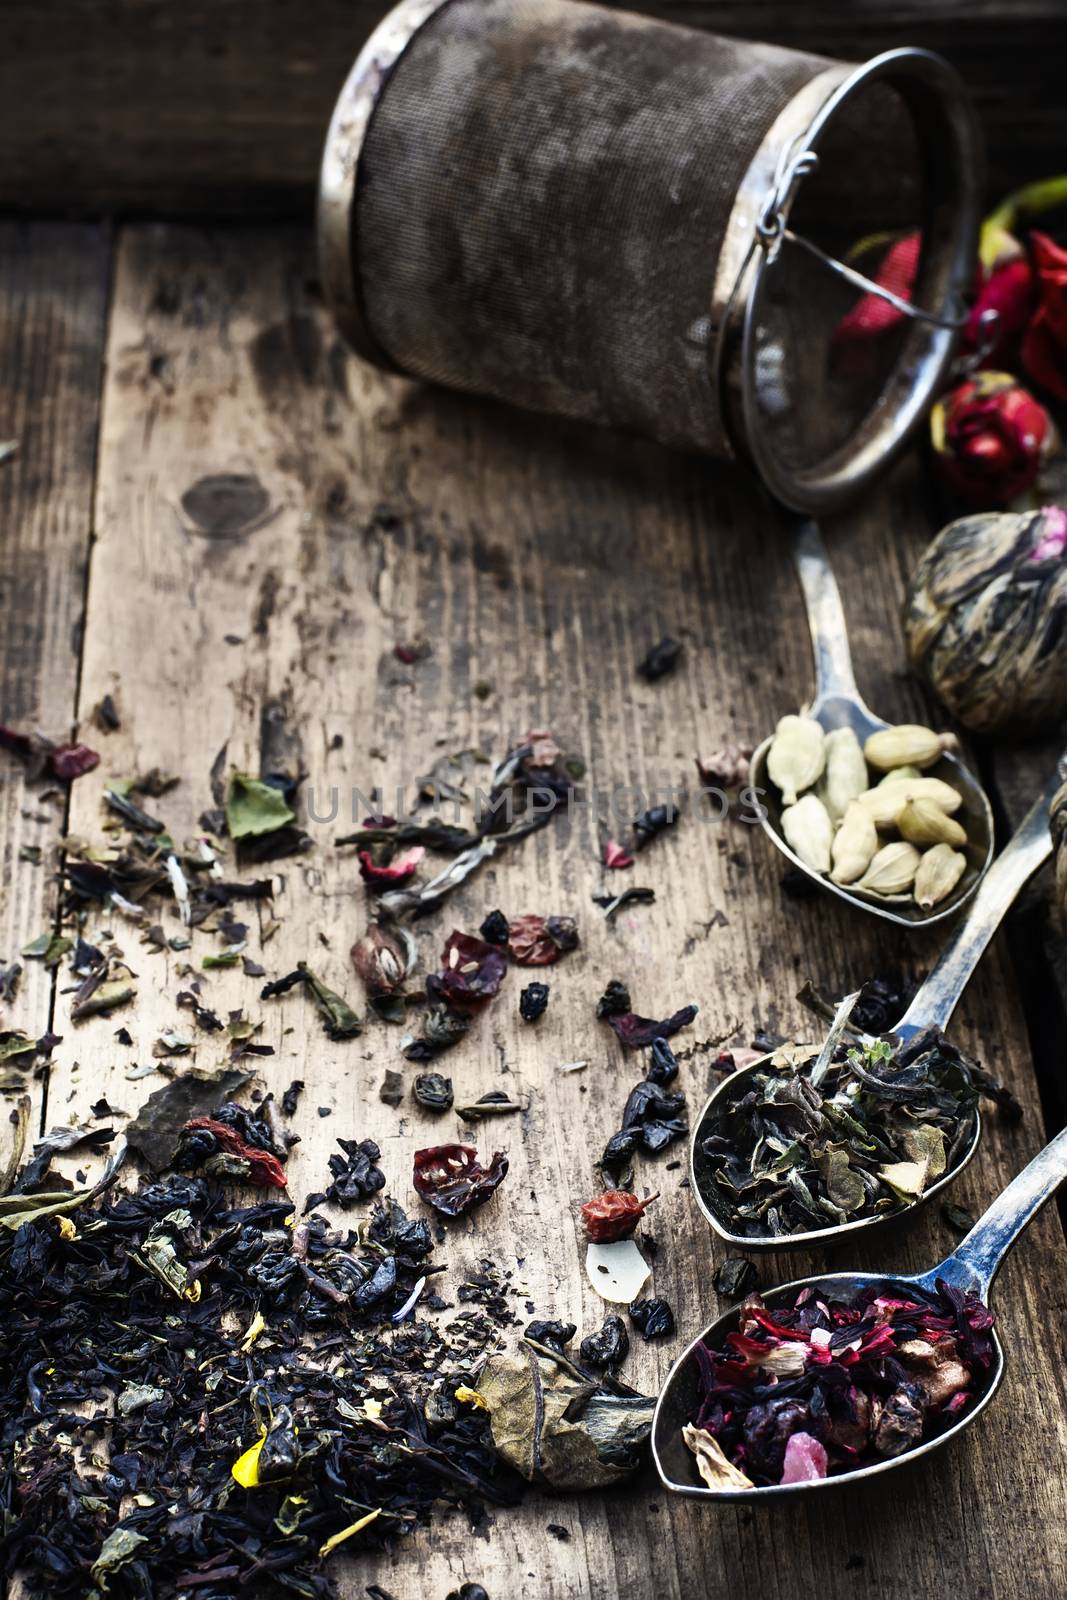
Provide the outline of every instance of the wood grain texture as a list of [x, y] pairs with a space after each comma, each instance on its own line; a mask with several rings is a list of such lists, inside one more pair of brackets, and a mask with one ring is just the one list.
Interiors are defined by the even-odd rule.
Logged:
[[[106, 231], [87, 226], [5, 224], [0, 227], [0, 441], [16, 440], [17, 451], [0, 465], [0, 720], [22, 727], [39, 727], [52, 738], [66, 739], [74, 731], [81, 620], [91, 527], [91, 509], [109, 278], [110, 240]], [[27, 784], [19, 760], [3, 751], [0, 755], [0, 966], [18, 959], [22, 947], [52, 926], [56, 910], [55, 876], [67, 802], [66, 785]], [[53, 978], [38, 960], [25, 960], [15, 1003], [3, 1009], [0, 1025], [40, 1037], [49, 1026]], [[6, 1102], [0, 1129], [0, 1169], [9, 1131]], [[34, 1084], [33, 1131], [39, 1123], [41, 1086]]]
[[[708, 822], [692, 789], [694, 754], [731, 737], [754, 739], [810, 692], [810, 661], [801, 605], [778, 528], [736, 473], [615, 437], [541, 421], [385, 378], [345, 354], [314, 296], [305, 237], [137, 226], [122, 234], [112, 318], [80, 707], [114, 692], [124, 712], [104, 769], [75, 786], [72, 829], [99, 838], [103, 779], [162, 765], [183, 778], [155, 807], [178, 837], [194, 830], [216, 758], [254, 768], [284, 733], [286, 759], [303, 763], [319, 816], [329, 790], [408, 787], [443, 752], [475, 747], [497, 754], [529, 727], [550, 725], [585, 761], [601, 797], [495, 861], [418, 930], [424, 972], [452, 926], [473, 930], [490, 908], [576, 914], [583, 945], [549, 973], [553, 1001], [536, 1029], [517, 1018], [518, 970], [468, 1038], [441, 1064], [465, 1099], [502, 1086], [531, 1098], [527, 1114], [477, 1128], [478, 1148], [507, 1148], [512, 1170], [491, 1204], [448, 1230], [449, 1285], [490, 1254], [524, 1286], [515, 1307], [597, 1328], [606, 1310], [585, 1281], [575, 1208], [598, 1188], [595, 1159], [641, 1069], [592, 1014], [607, 978], [628, 978], [639, 1010], [700, 1003], [681, 1077], [695, 1115], [711, 1082], [709, 1041], [803, 1023], [793, 996], [804, 978], [844, 989], [875, 972], [917, 974], [934, 960], [937, 940], [878, 927], [827, 898], [803, 903], [782, 896], [779, 861], [754, 829]], [[401, 1600], [443, 1595], [464, 1579], [523, 1600], [694, 1600], [743, 1593], [768, 1600], [964, 1594], [971, 1600], [1053, 1600], [1067, 1591], [1062, 1505], [1067, 1485], [1067, 1411], [1062, 1350], [1067, 1264], [1059, 1221], [1047, 1213], [1021, 1242], [996, 1287], [1010, 1374], [995, 1406], [960, 1446], [866, 1490], [797, 1507], [710, 1511], [667, 1497], [651, 1474], [613, 1495], [529, 1498], [478, 1540], [455, 1518], [386, 1559], [348, 1555], [336, 1568], [352, 1600], [373, 1580]], [[359, 1040], [330, 1044], [301, 996], [260, 1003], [256, 983], [228, 972], [204, 974], [206, 999], [220, 1011], [243, 1005], [278, 1053], [261, 1064], [266, 1088], [306, 1080], [290, 1171], [294, 1197], [322, 1187], [335, 1137], [375, 1137], [392, 1193], [409, 1205], [412, 1149], [467, 1131], [451, 1114], [436, 1121], [407, 1099], [394, 1111], [377, 1094], [386, 1067], [400, 1067], [396, 1031], [374, 1021]], [[832, 538], [863, 688], [874, 708], [895, 719], [928, 712], [903, 666], [897, 615], [904, 574], [931, 530], [915, 474], [906, 472]], [[126, 1077], [164, 1026], [188, 1026], [174, 996], [216, 941], [197, 934], [191, 954], [146, 954], [135, 925], [114, 919], [114, 933], [139, 975], [139, 1000], [124, 1012], [69, 1027], [53, 1075], [54, 1105], [79, 1116], [101, 1095], [129, 1114], [163, 1079]], [[274, 975], [305, 959], [356, 1000], [346, 952], [368, 915], [350, 854], [332, 844], [351, 825], [344, 805], [335, 824], [310, 824], [315, 850], [277, 865], [279, 931], [249, 949]], [[959, 1012], [960, 1037], [1012, 1085], [1028, 1114], [1014, 1131], [992, 1117], [982, 1150], [953, 1197], [979, 1211], [1045, 1139], [1021, 1014], [999, 942]], [[685, 1190], [678, 1146], [665, 1161], [643, 1163], [637, 1183], [660, 1189], [654, 1287], [676, 1308], [678, 1339], [634, 1350], [625, 1376], [652, 1393], [678, 1347], [720, 1310], [709, 1279], [721, 1257]], [[642, 856], [635, 876], [659, 896], [607, 926], [590, 897], [605, 886], [598, 851], [614, 785], [626, 786], [623, 813], [664, 783], [689, 787], [681, 825]], [[874, 1247], [768, 1258], [766, 1282], [825, 1266], [926, 1267], [953, 1247], [938, 1211]], [[270, 513], [210, 538], [190, 513], [189, 489], [213, 474], [239, 474], [263, 485]], [[666, 631], [686, 640], [684, 669], [655, 686], [637, 679], [635, 662]], [[411, 668], [397, 662], [392, 646], [422, 635], [434, 653]], [[220, 1052], [204, 1034], [196, 1060], [211, 1065]], [[556, 1067], [579, 1058], [588, 1069], [561, 1078]], [[115, 1043], [120, 1020], [135, 1038], [132, 1050]]]
[[[310, 0], [298, 7], [276, 0], [10, 0], [0, 11], [0, 143], [7, 157], [0, 171], [0, 205], [54, 214], [133, 212], [157, 215], [276, 216], [309, 214], [325, 128], [343, 78], [369, 30], [389, 8], [382, 0]], [[1067, 50], [1067, 11], [1055, 0], [820, 0], [798, 5], [779, 0], [630, 0], [627, 8], [726, 33], [856, 60], [905, 43], [940, 50], [959, 67], [976, 95], [990, 150], [990, 186], [993, 193], [1061, 168], [1067, 125], [1061, 66]]]

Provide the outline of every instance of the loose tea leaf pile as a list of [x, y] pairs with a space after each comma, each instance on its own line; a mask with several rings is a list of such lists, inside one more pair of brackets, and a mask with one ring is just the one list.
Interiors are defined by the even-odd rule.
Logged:
[[809, 1286], [790, 1305], [767, 1307], [757, 1294], [741, 1307], [737, 1328], [719, 1346], [697, 1345], [694, 1355], [699, 1372], [697, 1405], [682, 1436], [695, 1456], [701, 1478], [712, 1489], [741, 1489], [839, 1476], [866, 1465], [895, 1458], [949, 1429], [980, 1393], [993, 1356], [992, 1315], [975, 1294], [938, 1280], [936, 1295], [902, 1297], [898, 1286], [866, 1288], [852, 1300], [825, 1297]]
[[979, 1065], [936, 1030], [928, 1030], [897, 1051], [883, 1040], [868, 1046], [838, 1046], [816, 1080], [818, 1047], [782, 1046], [765, 1065], [749, 1069], [726, 1097], [699, 1149], [708, 1201], [719, 1206], [731, 1233], [754, 1239], [797, 1234], [897, 1212], [920, 1199], [928, 1186], [956, 1167], [972, 1140], [979, 1094], [996, 1092]]
[[340, 1543], [382, 1544], [414, 1530], [442, 1508], [462, 1506], [476, 1522], [486, 1501], [511, 1502], [518, 1489], [494, 1449], [487, 1412], [464, 1401], [510, 1315], [496, 1296], [465, 1307], [444, 1326], [411, 1315], [435, 1268], [429, 1227], [390, 1201], [377, 1205], [356, 1231], [336, 1232], [315, 1215], [291, 1227], [293, 1206], [283, 1200], [228, 1210], [219, 1191], [202, 1180], [176, 1176], [132, 1194], [98, 1201], [0, 1235], [0, 1319], [5, 1343], [2, 1464], [6, 1571], [22, 1570], [35, 1592], [77, 1596], [103, 1589], [116, 1600], [143, 1600], [162, 1592], [330, 1595], [334, 1588], [321, 1562]]

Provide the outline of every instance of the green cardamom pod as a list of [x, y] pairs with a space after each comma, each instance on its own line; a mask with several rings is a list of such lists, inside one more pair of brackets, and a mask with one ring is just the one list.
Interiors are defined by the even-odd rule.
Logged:
[[930, 909], [946, 898], [958, 884], [968, 866], [966, 856], [946, 843], [939, 843], [924, 852], [916, 872], [914, 882], [914, 896], [917, 903], [922, 909]]
[[869, 736], [864, 745], [864, 754], [868, 763], [880, 771], [887, 771], [906, 765], [924, 769], [935, 764], [946, 751], [958, 748], [958, 742], [953, 734], [939, 734], [923, 726], [905, 724], [884, 729]]
[[834, 882], [844, 885], [853, 883], [867, 871], [878, 849], [878, 837], [874, 821], [869, 811], [856, 799], [849, 804], [842, 821], [833, 838], [831, 852], [833, 867], [831, 876]]
[[831, 847], [834, 829], [829, 814], [821, 801], [813, 794], [808, 793], [793, 805], [784, 809], [781, 818], [782, 832], [797, 856], [813, 871], [820, 874], [829, 873], [831, 866]]
[[841, 727], [826, 734], [825, 749], [826, 759], [824, 772], [819, 781], [817, 792], [825, 805], [833, 822], [838, 823], [843, 819], [850, 803], [868, 788], [869, 780], [866, 763], [858, 738], [851, 727]]
[[820, 725], [809, 716], [787, 715], [780, 719], [767, 758], [767, 771], [772, 781], [782, 794], [783, 804], [788, 807], [795, 804], [799, 795], [813, 786], [823, 774], [826, 758], [826, 737]]
[[905, 841], [895, 841], [882, 847], [874, 856], [867, 870], [856, 884], [856, 888], [866, 892], [882, 896], [902, 895], [912, 887], [921, 860], [920, 853], [913, 845]]

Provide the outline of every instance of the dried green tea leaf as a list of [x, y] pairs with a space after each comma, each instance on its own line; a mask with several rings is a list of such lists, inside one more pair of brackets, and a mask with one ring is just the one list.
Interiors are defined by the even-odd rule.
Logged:
[[928, 1180], [934, 1180], [942, 1175], [946, 1168], [946, 1156], [944, 1132], [927, 1124], [903, 1132], [901, 1142], [904, 1152], [913, 1161], [926, 1163]]
[[119, 1525], [104, 1540], [96, 1560], [91, 1569], [91, 1575], [99, 1590], [104, 1594], [108, 1593], [108, 1578], [133, 1558], [140, 1547], [150, 1542], [147, 1538], [133, 1530]]
[[51, 1215], [64, 1215], [80, 1206], [88, 1197], [89, 1191], [42, 1192], [29, 1195], [15, 1193], [0, 1197], [0, 1225], [14, 1233], [27, 1222], [37, 1222]]
[[19, 1056], [32, 1054], [36, 1052], [37, 1044], [36, 1040], [28, 1037], [18, 1030], [0, 1034], [0, 1062]]
[[824, 1180], [828, 1197], [834, 1204], [847, 1213], [857, 1210], [863, 1205], [866, 1198], [866, 1189], [860, 1176], [852, 1170], [847, 1151], [838, 1147], [828, 1147], [818, 1159], [818, 1165]]
[[297, 967], [304, 975], [306, 984], [311, 990], [324, 1020], [327, 1035], [332, 1039], [339, 1040], [358, 1036], [362, 1030], [361, 1020], [344, 999], [326, 986], [302, 961]]
[[129, 979], [117, 978], [107, 980], [99, 984], [85, 999], [72, 1003], [70, 1013], [72, 1020], [80, 1021], [89, 1016], [101, 1014], [111, 1011], [136, 998], [137, 990]]
[[271, 833], [295, 821], [295, 814], [286, 801], [280, 789], [246, 773], [234, 772], [231, 776], [224, 803], [227, 828], [232, 839], [239, 840]]
[[22, 947], [20, 954], [26, 958], [43, 960], [45, 967], [53, 967], [58, 965], [64, 955], [73, 948], [73, 941], [54, 932], [45, 932], [32, 942]]
[[515, 1352], [491, 1356], [481, 1376], [477, 1392], [489, 1411], [494, 1443], [499, 1453], [528, 1481], [561, 1490], [584, 1490], [616, 1483], [640, 1466], [650, 1433], [655, 1402], [637, 1393], [616, 1394], [589, 1378], [560, 1354], [526, 1342]]

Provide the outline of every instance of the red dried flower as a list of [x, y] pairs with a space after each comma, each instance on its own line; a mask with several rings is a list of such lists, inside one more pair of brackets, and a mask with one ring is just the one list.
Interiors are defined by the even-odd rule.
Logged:
[[609, 839], [605, 845], [604, 850], [604, 866], [610, 869], [624, 869], [634, 866], [634, 858], [623, 846], [613, 839]]
[[496, 1151], [485, 1166], [479, 1162], [476, 1149], [456, 1144], [448, 1144], [416, 1151], [414, 1157], [413, 1184], [420, 1197], [447, 1216], [459, 1216], [483, 1204], [501, 1183], [508, 1170], [508, 1159], [504, 1153]]
[[659, 1196], [655, 1193], [642, 1201], [630, 1192], [622, 1190], [608, 1190], [579, 1208], [588, 1239], [594, 1243], [608, 1243], [626, 1239], [632, 1236], [646, 1209]]
[[1017, 253], [1000, 259], [980, 284], [964, 335], [964, 346], [971, 350], [984, 350], [983, 363], [995, 365], [1011, 358], [1031, 318], [1036, 300], [1035, 277], [1029, 261], [1018, 245]]
[[942, 476], [954, 493], [969, 503], [991, 509], [1005, 506], [1033, 484], [1044, 460], [1057, 445], [1055, 430], [1046, 409], [1007, 373], [981, 372], [960, 385], [934, 408], [931, 418], [931, 434]]
[[1039, 297], [1038, 308], [1029, 325], [1022, 346], [1022, 363], [1028, 375], [1057, 398], [1067, 400], [1067, 251], [1041, 231], [1032, 231], [1030, 241]]
[[[879, 337], [902, 320], [903, 313], [878, 295], [867, 293], [856, 302], [838, 324], [835, 338], [841, 342], [864, 341]], [[886, 252], [876, 272], [866, 274], [876, 283], [907, 302], [911, 300], [921, 252], [921, 236], [917, 231], [893, 243]]]
[[233, 1128], [226, 1124], [205, 1116], [191, 1118], [183, 1125], [182, 1134], [201, 1132], [209, 1133], [221, 1149], [248, 1164], [247, 1182], [254, 1187], [286, 1187], [286, 1175], [278, 1159], [273, 1155], [245, 1142]]
[[535, 915], [527, 915], [512, 919], [509, 927], [508, 950], [516, 964], [524, 966], [542, 966], [554, 963], [561, 955], [574, 948], [578, 942], [578, 933], [573, 919], [565, 917], [543, 917]]
[[500, 948], [474, 936], [453, 930], [443, 948], [441, 972], [429, 981], [429, 986], [436, 995], [461, 1008], [479, 1004], [492, 998], [498, 991], [507, 969], [506, 955]]
[[376, 863], [370, 850], [360, 850], [358, 856], [361, 878], [373, 888], [383, 888], [388, 885], [400, 883], [409, 879], [415, 872], [425, 856], [425, 849], [419, 845], [409, 850], [390, 864], [380, 865]]

